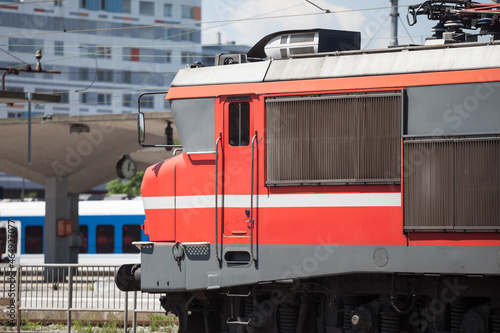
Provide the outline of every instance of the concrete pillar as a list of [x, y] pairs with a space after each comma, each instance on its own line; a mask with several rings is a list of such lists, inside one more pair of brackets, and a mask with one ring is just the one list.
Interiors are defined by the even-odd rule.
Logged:
[[[68, 183], [66, 177], [62, 178], [54, 177], [46, 177], [45, 190], [45, 200], [46, 210], [44, 234], [44, 245], [45, 263], [78, 263], [78, 252], [81, 241], [79, 236], [78, 203], [78, 195], [74, 194], [68, 194]], [[72, 220], [73, 228], [73, 235], [65, 236], [57, 236], [57, 221], [61, 219], [64, 220]]]

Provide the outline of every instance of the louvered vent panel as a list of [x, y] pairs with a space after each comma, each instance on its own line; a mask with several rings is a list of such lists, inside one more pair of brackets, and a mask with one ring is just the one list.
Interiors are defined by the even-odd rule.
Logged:
[[404, 145], [404, 166], [403, 170], [404, 182], [404, 199], [405, 229], [424, 230], [451, 230], [453, 226], [453, 144], [449, 142], [422, 142], [406, 141]]
[[400, 178], [400, 93], [380, 95], [340, 95], [266, 100], [267, 120], [267, 185], [316, 184], [364, 182], [398, 182]]
[[409, 140], [404, 142], [404, 222], [405, 230], [431, 230], [468, 231], [500, 230], [500, 141], [496, 138], [473, 139], [437, 140]]
[[400, 133], [401, 114], [400, 109], [400, 100], [392, 97], [381, 97], [379, 98], [367, 98], [359, 100], [361, 110], [360, 115], [361, 121], [359, 121], [360, 130], [359, 134], [360, 142], [360, 154], [363, 158], [363, 162], [359, 164], [359, 179], [388, 179], [400, 177], [400, 154], [401, 150]]
[[481, 140], [461, 141], [456, 143], [455, 197], [456, 207], [455, 229], [459, 230], [482, 229], [500, 229], [500, 213], [499, 215], [500, 199], [499, 191], [500, 185], [500, 140]]

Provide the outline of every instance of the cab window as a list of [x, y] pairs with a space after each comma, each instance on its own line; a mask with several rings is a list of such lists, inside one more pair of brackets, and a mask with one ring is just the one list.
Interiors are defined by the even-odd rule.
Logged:
[[232, 146], [245, 146], [249, 145], [250, 137], [250, 107], [249, 102], [233, 102], [229, 104], [229, 144]]

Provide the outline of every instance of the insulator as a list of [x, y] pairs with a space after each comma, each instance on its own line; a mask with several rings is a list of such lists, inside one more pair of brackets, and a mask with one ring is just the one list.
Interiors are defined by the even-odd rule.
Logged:
[[399, 314], [394, 311], [383, 311], [381, 312], [380, 313], [380, 332], [383, 333], [399, 333], [400, 331], [400, 318]]
[[444, 25], [448, 30], [449, 31], [457, 31], [462, 28], [464, 28], [464, 26], [463, 22], [454, 20], [450, 20], [452, 21], [446, 21]]
[[434, 32], [439, 32], [441, 33], [446, 31], [446, 29], [441, 23], [437, 25], [433, 27], [432, 27], [431, 31]]
[[467, 309], [467, 304], [463, 302], [454, 302], [450, 304], [451, 319], [450, 317], [451, 323], [451, 333], [460, 333], [461, 323]]
[[279, 333], [295, 333], [297, 328], [298, 316], [299, 308], [296, 306], [286, 306], [278, 308], [279, 318]]
[[478, 26], [484, 26], [482, 25], [491, 26], [494, 22], [495, 21], [491, 18], [483, 18], [479, 20], [478, 20], [476, 24]]

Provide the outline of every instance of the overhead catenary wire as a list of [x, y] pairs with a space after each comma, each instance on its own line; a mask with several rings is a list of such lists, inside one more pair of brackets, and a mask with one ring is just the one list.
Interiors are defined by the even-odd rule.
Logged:
[[[217, 21], [220, 22], [224, 22], [224, 24], [209, 27], [200, 29], [196, 29], [182, 32], [178, 34], [164, 37], [156, 39], [152, 39], [124, 46], [97, 45], [94, 46], [105, 47], [109, 47], [113, 50], [116, 49], [131, 48], [150, 43], [172, 39], [176, 37], [181, 37], [185, 35], [212, 29], [218, 28], [222, 26], [231, 24], [234, 22], [231, 20], [229, 21]], [[271, 14], [280, 11], [286, 10], [303, 5], [302, 3], [287, 7], [254, 16], [249, 18], [249, 19]], [[66, 60], [82, 56], [79, 54], [78, 56], [66, 57], [62, 58], [58, 58], [51, 60], [45, 60], [45, 63], [53, 61], [58, 61]], [[191, 45], [179, 45], [178, 47], [186, 48], [187, 47], [199, 47], [198, 43]], [[178, 24], [172, 24], [175, 25], [199, 25], [202, 23], [180, 23]], [[156, 27], [169, 26], [168, 25], [140, 26], [139, 27]], [[100, 31], [107, 30], [113, 30], [113, 27], [108, 29], [100, 29]], [[126, 27], [130, 29], [138, 27]], [[52, 33], [61, 33], [59, 31]]]
[[[385, 10], [391, 8], [389, 5], [381, 7], [358, 9], [348, 9], [331, 12], [294, 14], [265, 16], [278, 11], [282, 11], [283, 9], [278, 10], [253, 17], [237, 19], [199, 22], [194, 22], [171, 24], [161, 24], [112, 28], [97, 29], [77, 30], [69, 30], [68, 33], [75, 33], [99, 31], [119, 30], [130, 29], [154, 28], [163, 27], [190, 26], [194, 25], [198, 26], [202, 24], [220, 24], [217, 26], [212, 26], [201, 29], [196, 29], [188, 31], [184, 31], [177, 35], [143, 41], [129, 45], [123, 46], [109, 46], [113, 49], [117, 49], [137, 46], [159, 41], [214, 28], [239, 22], [285, 18], [290, 18], [304, 16], [310, 16], [328, 14], [335, 14], [376, 10]], [[53, 31], [50, 32], [18, 34], [0, 35], [4, 37], [11, 36], [23, 36], [49, 34], [59, 34], [63, 31]], [[139, 91], [139, 89], [123, 88], [124, 89], [96, 90], [97, 92], [114, 91]], [[166, 48], [180, 47], [181, 48], [203, 46], [198, 44], [191, 45], [173, 45], [163, 46]], [[59, 61], [78, 57], [86, 54], [79, 54], [75, 56], [46, 60], [45, 62]], [[141, 55], [141, 57], [157, 57], [154, 55]], [[382, 38], [375, 38], [377, 31], [370, 41], [374, 39], [384, 39]], [[64, 49], [71, 47], [65, 44]], [[407, 5], [401, 5], [397, 7], [407, 7]], [[295, 5], [288, 8], [291, 8], [300, 5]], [[146, 90], [142, 86], [140, 90]], [[176, 56], [171, 55], [171, 57], [180, 57]], [[150, 47], [154, 49], [159, 47]], [[94, 105], [97, 103], [89, 103]]]
[[[173, 27], [206, 24], [234, 23], [251, 21], [266, 20], [285, 18], [289, 18], [315, 16], [329, 14], [337, 14], [355, 12], [359, 12], [377, 10], [390, 9], [390, 6], [384, 6], [382, 7], [378, 7], [359, 9], [350, 9], [335, 11], [315, 13], [307, 13], [293, 14], [270, 16], [257, 16], [245, 18], [226, 20], [205, 21], [181, 23], [172, 23], [149, 25], [143, 25], [127, 27], [102, 28], [96, 29], [85, 29], [67, 30], [66, 33], [74, 33], [93, 32], [119, 30], [136, 29], [163, 27]], [[62, 31], [49, 31], [47, 32], [37, 32], [13, 34], [6, 34], [0, 35], [0, 37], [34, 36], [39, 35], [61, 34], [66, 32]], [[402, 5], [398, 7], [408, 7], [408, 5]]]

